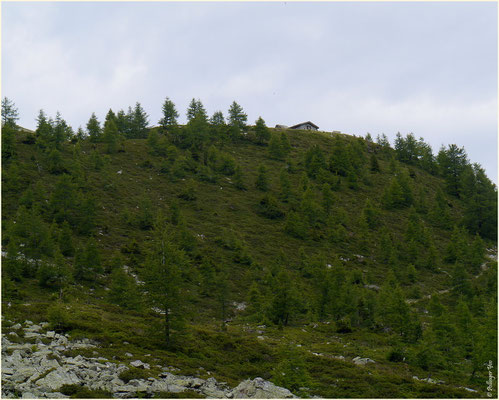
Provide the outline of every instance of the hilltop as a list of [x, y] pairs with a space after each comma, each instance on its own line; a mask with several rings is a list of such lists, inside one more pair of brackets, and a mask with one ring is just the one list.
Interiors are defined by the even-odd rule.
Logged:
[[[497, 268], [495, 243], [497, 239], [497, 190], [479, 166], [468, 162], [465, 151], [451, 144], [434, 155], [425, 141], [399, 135], [393, 148], [385, 138], [357, 137], [345, 134], [267, 128], [262, 118], [253, 126], [247, 126], [242, 119], [207, 118], [195, 101], [189, 123], [182, 127], [168, 120], [151, 130], [140, 124], [140, 109], [127, 120], [110, 112], [102, 129], [93, 115], [85, 131], [73, 132], [59, 115], [54, 121], [40, 117], [35, 134], [9, 125], [2, 135], [2, 262], [3, 332], [26, 320], [47, 324], [47, 330], [98, 343], [97, 348], [67, 351], [66, 357], [98, 355], [114, 362], [128, 362], [127, 352], [152, 365], [176, 367], [182, 375], [227, 382], [233, 388], [245, 379], [264, 378], [302, 397], [487, 397], [485, 361], [497, 359]], [[130, 368], [130, 378], [157, 377], [162, 370]]]

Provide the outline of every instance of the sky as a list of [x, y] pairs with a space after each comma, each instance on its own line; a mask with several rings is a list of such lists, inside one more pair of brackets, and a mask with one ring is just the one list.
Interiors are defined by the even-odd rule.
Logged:
[[190, 100], [199, 97], [210, 115], [219, 110], [225, 114], [234, 100], [241, 104], [251, 124], [260, 116], [271, 126], [311, 121], [326, 131], [336, 130], [358, 136], [386, 134], [392, 143], [397, 132], [423, 137], [436, 154], [442, 145], [455, 144], [466, 149], [470, 162], [479, 162], [497, 185], [498, 34], [496, 2], [368, 2], [303, 2], [207, 3], [153, 2], [149, 3], [83, 2], [2, 2], [2, 51], [1, 95], [13, 101], [19, 110], [21, 126], [34, 129], [40, 108], [53, 117], [58, 110], [73, 128], [84, 127], [93, 111], [102, 122], [109, 108], [117, 111], [140, 102], [148, 114], [151, 125], [156, 125], [161, 116], [161, 106], [167, 96], [175, 103], [182, 123]]

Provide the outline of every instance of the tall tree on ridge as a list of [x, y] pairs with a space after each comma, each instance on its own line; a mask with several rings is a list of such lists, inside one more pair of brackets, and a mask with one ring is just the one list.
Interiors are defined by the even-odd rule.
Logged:
[[162, 118], [158, 122], [161, 126], [162, 130], [165, 132], [177, 125], [177, 119], [179, 115], [175, 107], [175, 104], [167, 96], [162, 107]]

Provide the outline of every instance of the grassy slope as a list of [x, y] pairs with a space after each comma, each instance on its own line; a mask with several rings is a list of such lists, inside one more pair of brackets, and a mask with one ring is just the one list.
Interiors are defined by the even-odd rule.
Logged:
[[[389, 336], [363, 331], [356, 331], [350, 334], [338, 334], [327, 324], [287, 327], [283, 331], [270, 327], [262, 330], [237, 318], [229, 325], [226, 332], [220, 331], [212, 299], [199, 304], [188, 322], [187, 334], [180, 338], [177, 352], [162, 351], [159, 340], [151, 334], [159, 320], [154, 314], [131, 312], [106, 304], [105, 277], [101, 285], [96, 285], [90, 297], [86, 288], [75, 286], [70, 306], [78, 326], [72, 334], [101, 339], [104, 345], [99, 354], [118, 360], [127, 359], [122, 355], [127, 351], [144, 360], [147, 354], [159, 364], [176, 366], [183, 373], [208, 377], [206, 371], [210, 371], [220, 380], [234, 385], [243, 379], [261, 376], [271, 380], [273, 367], [280, 358], [279, 351], [283, 346], [301, 344], [298, 350], [307, 363], [312, 379], [309, 392], [299, 392], [304, 397], [307, 393], [327, 397], [471, 397], [471, 393], [444, 385], [430, 385], [413, 381], [412, 375], [425, 376], [423, 371], [403, 363], [392, 363], [385, 360], [393, 342]], [[265, 147], [245, 142], [226, 145], [222, 150], [232, 155], [243, 170], [248, 191], [239, 191], [223, 176], [216, 184], [197, 182], [197, 201], [179, 201], [190, 233], [204, 235], [205, 239], [197, 239], [201, 253], [210, 253], [231, 269], [231, 300], [245, 302], [254, 267], [272, 265], [281, 249], [286, 254], [291, 270], [299, 262], [298, 250], [301, 246], [307, 255], [324, 254], [328, 257], [337, 254], [351, 259], [346, 265], [348, 269], [371, 270], [375, 283], [382, 284], [387, 272], [386, 266], [353, 258], [356, 249], [349, 243], [334, 245], [321, 241], [295, 239], [284, 233], [284, 220], [270, 220], [257, 215], [255, 208], [263, 194], [253, 188], [258, 166], [262, 162], [270, 172], [271, 192], [277, 194], [279, 186], [279, 171], [286, 163], [268, 158]], [[98, 200], [97, 237], [104, 259], [109, 258], [133, 238], [140, 244], [147, 242], [151, 232], [129, 227], [122, 219], [123, 209], [136, 210], [145, 194], [150, 198], [154, 208], [166, 210], [171, 202], [182, 191], [184, 180], [174, 182], [159, 170], [163, 158], [151, 155], [145, 140], [127, 140], [125, 152], [110, 156], [102, 171], [92, 171], [89, 160], [85, 161], [86, 183]], [[359, 213], [368, 197], [378, 206], [385, 186], [390, 182], [387, 159], [379, 158], [382, 174], [371, 174], [371, 185], [362, 184], [356, 192], [345, 187], [334, 193], [335, 205], [343, 207], [349, 214], [349, 235], [355, 235]], [[20, 290], [24, 296], [21, 302], [3, 309], [7, 318], [19, 320], [44, 320], [46, 307], [52, 296], [33, 282], [25, 282]], [[296, 172], [290, 176], [292, 187], [297, 187], [304, 169], [302, 163], [304, 153], [311, 145], [318, 144], [327, 155], [331, 150], [331, 141], [327, 134], [288, 131], [293, 148], [290, 157], [296, 166]], [[255, 262], [252, 267], [233, 263], [233, 252], [220, 247], [216, 242], [223, 228], [234, 232], [244, 243]], [[34, 146], [20, 145], [19, 158], [27, 166], [23, 173], [27, 181], [41, 180], [49, 193], [58, 177], [37, 170], [33, 164]], [[425, 295], [450, 286], [448, 275], [422, 271], [417, 282]], [[382, 213], [382, 221], [396, 237], [403, 238], [408, 213], [406, 209]], [[415, 187], [421, 186], [430, 200], [442, 180], [416, 169]], [[6, 191], [3, 195], [3, 220], [8, 220], [16, 209], [19, 193]], [[327, 356], [333, 355], [371, 357], [376, 363], [362, 368]], [[455, 386], [467, 385], [466, 380], [457, 371], [441, 378]], [[434, 229], [437, 247], [441, 250], [446, 247], [449, 232]], [[451, 198], [455, 217], [459, 216], [460, 204]], [[147, 158], [154, 168], [141, 167]], [[68, 150], [64, 155], [70, 160], [72, 152]], [[315, 356], [310, 352], [318, 352], [325, 356]], [[266, 340], [256, 339], [263, 334]], [[91, 148], [82, 148], [89, 154]]]

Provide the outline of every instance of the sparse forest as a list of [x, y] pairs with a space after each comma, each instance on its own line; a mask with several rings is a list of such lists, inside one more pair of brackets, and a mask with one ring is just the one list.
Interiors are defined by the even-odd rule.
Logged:
[[[260, 376], [290, 390], [299, 397], [487, 397], [487, 361], [497, 362], [497, 189], [480, 165], [470, 161], [465, 150], [452, 143], [435, 152], [423, 138], [398, 134], [392, 147], [384, 134], [377, 138], [269, 128], [261, 116], [251, 125], [241, 105], [234, 101], [225, 114], [219, 110], [210, 117], [200, 99], [190, 101], [185, 126], [178, 123], [179, 113], [173, 101], [166, 96], [160, 121], [152, 121], [139, 102], [125, 110], [109, 110], [103, 122], [94, 113], [75, 131], [58, 112], [53, 118], [40, 109], [34, 133], [18, 126], [18, 111], [11, 99], [2, 99], [2, 316], [12, 321], [48, 321], [54, 330], [100, 341], [102, 356], [119, 359], [127, 352], [139, 355], [152, 353], [160, 364], [173, 365], [187, 375], [210, 373], [229, 384]], [[362, 367], [351, 361], [357, 355], [375, 361]], [[423, 382], [427, 377], [444, 383]]]

